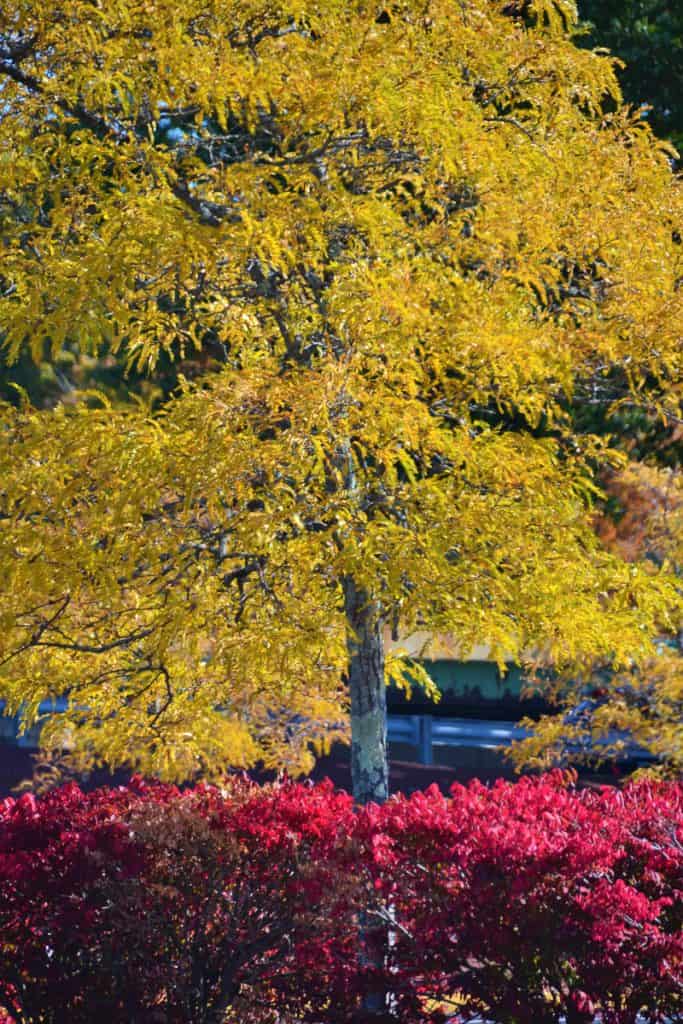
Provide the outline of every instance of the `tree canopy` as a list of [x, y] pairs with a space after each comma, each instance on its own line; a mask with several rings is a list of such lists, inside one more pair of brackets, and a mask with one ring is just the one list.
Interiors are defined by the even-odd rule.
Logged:
[[595, 471], [613, 458], [605, 441], [579, 433], [568, 410], [572, 404], [639, 405], [664, 418], [680, 411], [683, 309], [680, 184], [672, 174], [669, 149], [624, 107], [611, 59], [576, 47], [571, 38], [576, 12], [569, 0], [511, 4], [502, 0], [401, 0], [383, 7], [358, 0], [215, 0], [209, 2], [61, 0], [49, 7], [18, 0], [0, 31], [3, 155], [0, 178], [3, 251], [0, 323], [10, 357], [57, 355], [71, 343], [96, 353], [104, 344], [139, 369], [210, 350], [216, 371], [182, 385], [163, 407], [75, 403], [47, 411], [4, 405], [0, 438], [1, 695], [30, 722], [43, 699], [69, 694], [69, 710], [46, 726], [46, 742], [68, 733], [79, 749], [110, 763], [135, 763], [171, 778], [222, 770], [225, 764], [309, 765], [309, 741], [322, 745], [343, 731], [350, 701], [354, 756], [373, 747], [362, 794], [382, 796], [382, 676], [403, 676], [401, 650], [385, 653], [385, 638], [420, 630], [451, 634], [462, 650], [484, 641], [498, 660], [531, 658], [575, 671], [598, 655], [621, 667], [652, 654], [654, 635], [672, 624], [680, 598], [666, 566], [653, 575], [601, 546], [591, 526]]

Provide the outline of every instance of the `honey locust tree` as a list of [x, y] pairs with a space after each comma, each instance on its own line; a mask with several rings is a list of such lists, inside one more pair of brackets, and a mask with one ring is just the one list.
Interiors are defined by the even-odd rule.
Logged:
[[[679, 775], [683, 766], [683, 618], [674, 615], [669, 632], [658, 636], [656, 653], [643, 664], [626, 666], [616, 673], [600, 663], [589, 667], [591, 683], [587, 693], [570, 686], [564, 695], [570, 710], [562, 722], [550, 715], [531, 725], [531, 735], [512, 749], [512, 756], [521, 763], [544, 767], [566, 757], [568, 747], [574, 759], [593, 760], [597, 749], [602, 757], [622, 754], [628, 737], [659, 760], [659, 770]], [[607, 502], [595, 525], [604, 543], [629, 561], [641, 563], [655, 573], [667, 561], [679, 575], [683, 572], [683, 477], [680, 468], [662, 467], [653, 462], [633, 461], [609, 473], [606, 482]]]
[[353, 785], [359, 802], [387, 796], [385, 677], [427, 679], [387, 638], [448, 634], [462, 651], [485, 642], [499, 661], [539, 656], [563, 671], [599, 655], [620, 667], [647, 656], [678, 598], [666, 571], [648, 574], [600, 546], [590, 525], [595, 471], [611, 458], [607, 444], [575, 432], [567, 408], [599, 400], [642, 403], [666, 416], [679, 408], [681, 376], [681, 195], [666, 148], [620, 102], [611, 60], [573, 45], [574, 5], [566, 0], [402, 0], [383, 6], [364, 0], [53, 0], [2, 0], [0, 33], [2, 273], [0, 324], [10, 357], [107, 346], [138, 369], [210, 347], [219, 365], [158, 408], [82, 401], [43, 411], [5, 406], [1, 433], [1, 692], [10, 710], [33, 722], [41, 701], [67, 695], [68, 710], [43, 728], [45, 743], [68, 739], [84, 756], [179, 777], [252, 763], [309, 765], [309, 746], [343, 732], [350, 708]]

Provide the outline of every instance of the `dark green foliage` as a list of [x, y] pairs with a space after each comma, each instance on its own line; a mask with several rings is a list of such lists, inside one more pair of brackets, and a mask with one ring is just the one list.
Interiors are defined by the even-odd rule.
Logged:
[[656, 134], [670, 138], [679, 149], [683, 144], [683, 2], [679, 0], [579, 0], [579, 14], [588, 24], [589, 32], [585, 37], [585, 45], [605, 47], [627, 64], [620, 76], [626, 101], [638, 105], [645, 103], [653, 107], [647, 116]]

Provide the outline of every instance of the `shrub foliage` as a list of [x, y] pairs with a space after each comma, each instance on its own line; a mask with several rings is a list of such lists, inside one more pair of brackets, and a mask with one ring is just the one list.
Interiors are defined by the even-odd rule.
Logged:
[[[262, 788], [242, 780], [184, 791], [135, 779], [126, 787], [85, 793], [71, 784], [37, 799], [29, 794], [0, 803], [0, 1004], [15, 1024], [46, 1022], [137, 1024], [215, 1024], [229, 1021], [346, 1023], [360, 1019], [364, 993], [385, 992], [388, 1016], [407, 1024], [484, 1017], [505, 1024], [592, 1021], [597, 1013], [606, 1024], [634, 1022], [639, 1012], [652, 1021], [683, 1015], [683, 786], [645, 781], [619, 789], [576, 790], [568, 777], [557, 773], [512, 784], [455, 786], [447, 798], [435, 788], [356, 811], [350, 798], [330, 786], [286, 783]], [[364, 943], [383, 942], [384, 959], [358, 947], [360, 917]]]

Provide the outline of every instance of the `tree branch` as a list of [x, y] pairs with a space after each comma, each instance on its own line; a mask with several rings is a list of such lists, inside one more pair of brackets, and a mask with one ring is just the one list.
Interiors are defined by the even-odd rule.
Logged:
[[[113, 122], [91, 111], [80, 102], [70, 102], [59, 96], [46, 91], [42, 82], [36, 77], [23, 71], [12, 59], [7, 59], [8, 49], [0, 47], [0, 72], [35, 95], [44, 97], [64, 113], [101, 138], [112, 138], [118, 143], [126, 143], [136, 140], [141, 142], [146, 141], [146, 136], [127, 128], [119, 122]], [[197, 214], [202, 222], [210, 226], [219, 226], [232, 211], [231, 222], [239, 222], [239, 215], [227, 206], [193, 195], [188, 183], [172, 180], [167, 177], [166, 181], [173, 195]]]

